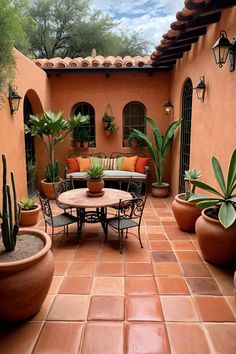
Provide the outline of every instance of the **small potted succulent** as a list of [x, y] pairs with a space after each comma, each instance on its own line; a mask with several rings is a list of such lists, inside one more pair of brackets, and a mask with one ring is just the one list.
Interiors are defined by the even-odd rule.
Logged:
[[19, 223], [22, 226], [30, 226], [36, 224], [38, 220], [39, 213], [41, 209], [39, 205], [36, 204], [36, 201], [34, 197], [23, 197], [20, 202], [21, 209]]
[[89, 193], [94, 194], [101, 194], [104, 187], [104, 182], [103, 178], [104, 172], [103, 168], [99, 166], [92, 166], [87, 172], [88, 177], [87, 184], [88, 189]]
[[176, 195], [174, 200], [172, 204], [172, 210], [175, 217], [177, 223], [180, 229], [187, 232], [195, 232], [195, 224], [197, 219], [201, 214], [201, 208], [197, 207], [195, 202], [189, 202], [189, 198], [195, 193], [196, 186], [191, 183], [201, 177], [200, 172], [197, 168], [193, 168], [193, 169], [185, 171], [185, 177], [184, 175], [185, 185], [185, 193], [183, 193]]

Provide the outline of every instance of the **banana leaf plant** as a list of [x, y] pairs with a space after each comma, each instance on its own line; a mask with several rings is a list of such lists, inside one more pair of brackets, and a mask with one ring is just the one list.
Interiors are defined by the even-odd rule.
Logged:
[[215, 177], [218, 184], [220, 188], [220, 191], [203, 182], [197, 181], [192, 181], [191, 183], [199, 188], [203, 189], [207, 192], [212, 193], [216, 197], [212, 197], [204, 195], [195, 194], [190, 197], [189, 201], [197, 201], [197, 206], [204, 209], [210, 207], [215, 207], [217, 212], [219, 221], [225, 229], [230, 227], [234, 223], [236, 219], [236, 194], [234, 194], [236, 187], [236, 148], [232, 154], [229, 165], [226, 180], [224, 177], [221, 166], [219, 162], [216, 157], [212, 156], [212, 165]]
[[161, 134], [157, 125], [153, 119], [146, 117], [147, 122], [151, 125], [152, 130], [154, 138], [154, 145], [151, 140], [148, 136], [136, 129], [131, 130], [136, 133], [143, 141], [148, 148], [149, 154], [154, 164], [155, 171], [156, 177], [156, 184], [160, 186], [163, 182], [164, 164], [166, 156], [169, 151], [171, 142], [175, 132], [181, 123], [182, 119], [172, 122], [163, 135]]
[[45, 170], [45, 176], [47, 182], [55, 182], [59, 180], [60, 174], [59, 161], [55, 159], [55, 147], [60, 143], [65, 140], [65, 138], [75, 127], [80, 125], [88, 121], [90, 117], [81, 115], [80, 113], [67, 120], [63, 118], [63, 113], [59, 112], [55, 113], [50, 111], [46, 111], [41, 115], [31, 115], [27, 125], [25, 125], [25, 134], [29, 133], [33, 136], [37, 137], [42, 141], [45, 148], [48, 154], [49, 162]]

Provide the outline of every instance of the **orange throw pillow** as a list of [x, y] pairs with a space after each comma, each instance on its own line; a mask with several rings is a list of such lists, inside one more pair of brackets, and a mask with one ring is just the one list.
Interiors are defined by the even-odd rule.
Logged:
[[147, 166], [150, 159], [149, 157], [139, 157], [138, 155], [135, 167], [135, 171], [140, 173], [145, 174], [145, 168], [143, 167]]
[[76, 157], [74, 158], [68, 158], [67, 157], [66, 162], [68, 169], [68, 173], [78, 172], [79, 171], [79, 167]]
[[137, 156], [134, 156], [130, 157], [124, 157], [122, 163], [121, 170], [129, 171], [134, 172], [135, 170], [135, 166], [137, 158]]
[[82, 172], [87, 172], [87, 171], [91, 166], [91, 159], [89, 158], [78, 157], [76, 158], [79, 165], [79, 171]]

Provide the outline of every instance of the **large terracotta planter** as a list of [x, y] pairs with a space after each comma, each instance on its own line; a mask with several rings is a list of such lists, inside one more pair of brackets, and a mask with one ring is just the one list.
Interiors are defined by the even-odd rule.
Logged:
[[[54, 186], [52, 182], [46, 182], [46, 179], [44, 179], [40, 181], [41, 189], [43, 193], [48, 199], [52, 200], [56, 199], [54, 188]], [[55, 184], [58, 182], [53, 183]], [[62, 180], [61, 178], [60, 181]]]
[[177, 223], [180, 229], [187, 232], [194, 232], [195, 230], [195, 225], [196, 221], [201, 214], [201, 208], [197, 207], [195, 203], [189, 202], [182, 198], [180, 197], [183, 196], [184, 198], [184, 194], [179, 194], [177, 195], [176, 195], [174, 200], [172, 203], [172, 210], [175, 217]]
[[215, 220], [206, 215], [206, 211], [211, 208], [207, 208], [202, 211], [201, 216], [197, 219], [196, 224], [196, 232], [199, 245], [203, 255], [204, 259], [214, 264], [225, 265], [230, 263], [236, 260], [236, 222], [230, 227], [226, 229], [222, 226], [218, 220]]
[[154, 197], [163, 198], [167, 197], [169, 194], [169, 184], [167, 183], [163, 183], [160, 185], [156, 183], [152, 183], [152, 194]]
[[41, 207], [37, 205], [36, 204], [34, 209], [25, 210], [21, 209], [20, 216], [19, 224], [22, 226], [31, 226], [36, 224], [38, 220], [39, 213], [41, 209]]
[[93, 194], [97, 194], [101, 193], [104, 187], [104, 181], [101, 177], [101, 179], [88, 179], [87, 181], [87, 185], [89, 192]]
[[28, 258], [17, 261], [7, 262], [0, 262], [0, 320], [9, 321], [20, 321], [28, 319], [37, 313], [40, 309], [46, 297], [52, 280], [54, 269], [54, 263], [53, 256], [50, 250], [51, 244], [51, 238], [44, 232], [29, 228], [20, 230], [18, 234], [31, 234], [39, 237], [44, 241], [45, 245], [43, 249], [35, 255]]

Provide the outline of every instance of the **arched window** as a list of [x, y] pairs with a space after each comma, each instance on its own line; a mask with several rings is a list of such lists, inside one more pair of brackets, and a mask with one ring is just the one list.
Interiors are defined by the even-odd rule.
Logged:
[[90, 146], [92, 147], [96, 147], [96, 143], [95, 124], [95, 111], [92, 105], [88, 103], [84, 102], [80, 102], [82, 103], [77, 104], [74, 109], [74, 114], [76, 115], [80, 113], [83, 115], [89, 115], [90, 117], [90, 119], [89, 124], [86, 125], [83, 130], [88, 131], [89, 131], [89, 136]]
[[185, 184], [184, 177], [185, 171], [189, 169], [190, 159], [190, 152], [191, 130], [192, 107], [192, 97], [193, 87], [191, 79], [188, 78], [184, 84], [182, 100], [182, 116], [183, 120], [181, 126], [181, 136], [180, 155], [179, 178], [179, 193], [185, 192]]
[[141, 103], [137, 102], [130, 102], [124, 107], [123, 114], [123, 146], [127, 146], [126, 140], [131, 132], [131, 129], [134, 128], [144, 133], [146, 133], [146, 122], [145, 118], [146, 114], [146, 110], [145, 106]]

